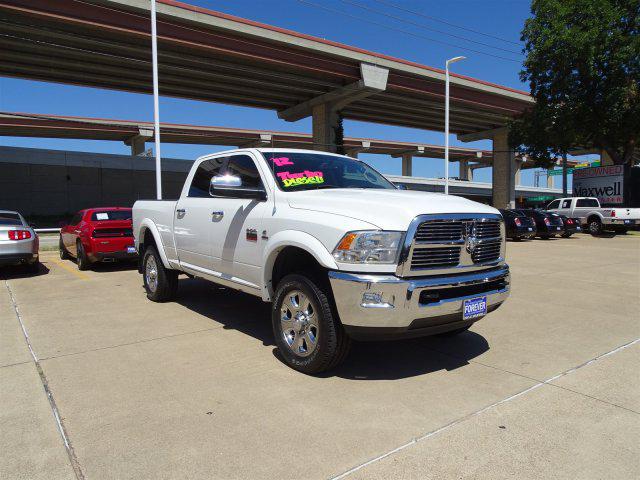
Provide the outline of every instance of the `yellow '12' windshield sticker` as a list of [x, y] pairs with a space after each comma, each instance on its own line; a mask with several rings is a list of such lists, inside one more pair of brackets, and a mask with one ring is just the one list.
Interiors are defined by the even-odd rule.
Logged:
[[285, 188], [308, 184], [319, 184], [324, 183], [323, 173], [319, 171], [313, 171], [305, 170], [304, 172], [298, 173], [291, 173], [287, 171], [283, 172], [278, 172], [277, 175], [282, 181]]

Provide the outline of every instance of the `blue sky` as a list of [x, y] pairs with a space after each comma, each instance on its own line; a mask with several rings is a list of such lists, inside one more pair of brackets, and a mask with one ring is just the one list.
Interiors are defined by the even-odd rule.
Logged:
[[[529, 2], [525, 0], [425, 0], [421, 1], [383, 0], [379, 2], [371, 0], [189, 0], [189, 3], [262, 22], [441, 68], [446, 59], [458, 55], [466, 55], [467, 59], [453, 66], [455, 72], [511, 87], [529, 91], [519, 80], [520, 63], [481, 54], [471, 49], [522, 61], [518, 39], [524, 21], [529, 15]], [[153, 120], [152, 96], [0, 77], [0, 110], [138, 120]], [[311, 130], [310, 118], [292, 123], [279, 120], [275, 112], [234, 106], [160, 97], [161, 121], [167, 122], [306, 132]], [[345, 121], [345, 135], [440, 144], [444, 144], [443, 133], [349, 121]], [[128, 154], [128, 147], [118, 142], [44, 139], [25, 139], [2, 137], [0, 143], [4, 145]], [[163, 144], [163, 157], [192, 159], [224, 147]], [[444, 169], [442, 160], [416, 158], [414, 162], [414, 176], [442, 177]], [[400, 174], [400, 160], [385, 156], [360, 154], [362, 158], [384, 173]], [[457, 25], [507, 40], [503, 41], [395, 9], [382, 3], [390, 3]], [[359, 8], [357, 4], [423, 25], [425, 29]], [[460, 143], [452, 135], [451, 144], [490, 149], [490, 142]], [[490, 168], [475, 171], [475, 180], [490, 181]], [[533, 171], [523, 174], [523, 184], [533, 185]], [[458, 163], [451, 163], [450, 175], [458, 175]], [[482, 46], [444, 33], [487, 44]], [[327, 11], [309, 4], [320, 5], [339, 12]], [[396, 31], [391, 28], [409, 31], [411, 35]]]

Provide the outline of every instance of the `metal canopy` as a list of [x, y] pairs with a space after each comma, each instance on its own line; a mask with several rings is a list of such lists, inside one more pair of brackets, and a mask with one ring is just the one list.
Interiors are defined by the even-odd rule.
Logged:
[[[136, 136], [146, 136], [146, 140], [153, 139], [153, 123], [141, 121], [105, 119], [6, 112], [0, 112], [0, 136], [122, 141], [126, 143]], [[223, 127], [161, 123], [162, 142], [167, 143], [237, 146], [257, 146], [285, 148], [312, 148], [313, 142], [311, 134], [288, 132], [242, 129]], [[386, 154], [396, 156], [406, 152], [416, 157], [444, 158], [444, 146], [375, 139], [369, 139], [346, 137], [344, 141], [345, 150], [357, 150], [362, 153]], [[492, 151], [458, 147], [450, 147], [450, 157], [451, 161], [464, 160], [490, 164], [492, 157]], [[477, 151], [481, 151], [481, 158], [477, 157]]]
[[[169, 0], [158, 0], [158, 25], [160, 88], [161, 95], [255, 107], [280, 111], [359, 81], [361, 63], [373, 64], [390, 70], [386, 90], [355, 101], [342, 110], [343, 116], [349, 119], [442, 131], [444, 124], [444, 72], [437, 69], [193, 6]], [[0, 0], [0, 75], [146, 93], [151, 93], [151, 62], [149, 0]], [[451, 132], [464, 134], [497, 128], [531, 104], [532, 99], [527, 93], [453, 74], [451, 82]]]

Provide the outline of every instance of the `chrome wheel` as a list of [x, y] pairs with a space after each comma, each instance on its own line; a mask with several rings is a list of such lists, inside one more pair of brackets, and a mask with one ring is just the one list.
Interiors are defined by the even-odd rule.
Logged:
[[281, 309], [281, 326], [283, 338], [288, 346], [298, 356], [305, 357], [311, 354], [317, 346], [319, 329], [316, 311], [315, 307], [306, 294], [299, 290], [291, 290], [283, 299]]
[[147, 286], [153, 294], [157, 289], [158, 283], [158, 270], [155, 258], [153, 255], [148, 255], [145, 266], [145, 278]]

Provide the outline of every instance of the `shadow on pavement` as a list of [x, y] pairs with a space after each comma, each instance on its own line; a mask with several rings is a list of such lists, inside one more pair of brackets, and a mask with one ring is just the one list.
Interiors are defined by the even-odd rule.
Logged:
[[[325, 378], [336, 376], [356, 380], [389, 380], [405, 378], [421, 375], [440, 370], [452, 370], [467, 365], [469, 361], [490, 348], [484, 336], [468, 331], [452, 338], [432, 337], [384, 342], [354, 342], [350, 353], [344, 364], [319, 376]], [[223, 324], [223, 328], [236, 330], [261, 341], [264, 346], [275, 346], [270, 319], [270, 305], [253, 296], [215, 285], [206, 281], [197, 279], [180, 279], [179, 292], [175, 302], [218, 323]], [[273, 354], [280, 360], [279, 352], [274, 347]], [[454, 354], [449, 354], [446, 350], [451, 350]]]
[[25, 278], [34, 277], [45, 275], [49, 273], [50, 269], [43, 264], [39, 262], [39, 267], [36, 273], [28, 271], [26, 267], [20, 265], [12, 266], [8, 266], [0, 267], [0, 280], [8, 280]]
[[179, 304], [222, 325], [226, 329], [231, 329], [239, 331], [259, 340], [266, 346], [274, 345], [270, 319], [270, 304], [263, 302], [260, 298], [230, 289], [219, 286], [205, 280], [180, 278], [178, 293], [175, 301]]
[[[470, 330], [452, 338], [445, 338], [436, 336], [385, 342], [354, 342], [350, 354], [344, 363], [335, 369], [322, 375], [327, 377], [336, 376], [343, 378], [358, 380], [393, 380], [418, 376], [441, 370], [454, 370], [468, 364], [470, 360], [490, 349], [488, 343], [484, 337]], [[445, 345], [452, 346], [456, 355], [443, 354]]]

